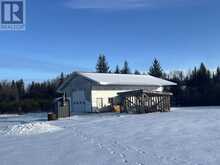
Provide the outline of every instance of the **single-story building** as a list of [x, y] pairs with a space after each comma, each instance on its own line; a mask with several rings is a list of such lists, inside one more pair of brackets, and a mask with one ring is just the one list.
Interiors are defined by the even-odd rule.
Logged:
[[95, 112], [107, 111], [110, 105], [110, 100], [118, 95], [118, 93], [129, 91], [140, 90], [151, 91], [155, 91], [162, 92], [164, 86], [169, 86], [176, 85], [175, 83], [158, 78], [148, 75], [121, 74], [99, 73], [75, 72], [66, 79], [62, 85], [58, 88], [58, 92], [66, 95], [70, 100], [70, 109], [71, 113]]

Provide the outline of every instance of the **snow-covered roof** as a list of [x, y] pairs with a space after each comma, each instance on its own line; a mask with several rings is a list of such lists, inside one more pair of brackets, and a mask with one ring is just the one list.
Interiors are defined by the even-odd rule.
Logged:
[[100, 73], [82, 72], [74, 72], [68, 79], [64, 81], [64, 82], [58, 89], [58, 91], [61, 91], [76, 75], [81, 76], [100, 85], [106, 86], [111, 85], [117, 85], [140, 86], [160, 86], [158, 87], [165, 86], [172, 86], [177, 84], [160, 78], [159, 78], [148, 75], [144, 75], [126, 74], [118, 74], [104, 73]]
[[166, 80], [165, 80], [148, 75], [144, 75], [126, 74], [119, 74], [101, 73], [94, 73], [76, 72], [80, 75], [96, 82], [101, 85], [132, 85], [151, 86], [168, 86], [175, 85], [177, 84]]

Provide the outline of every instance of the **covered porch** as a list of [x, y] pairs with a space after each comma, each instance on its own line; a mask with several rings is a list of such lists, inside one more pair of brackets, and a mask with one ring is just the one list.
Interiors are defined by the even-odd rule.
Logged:
[[134, 90], [136, 91], [131, 91], [118, 93], [118, 95], [120, 99], [121, 105], [121, 110], [122, 108], [124, 112], [133, 113], [142, 113], [161, 112], [169, 112], [170, 110], [170, 98], [172, 95], [172, 93], [164, 92], [152, 92], [144, 90]]

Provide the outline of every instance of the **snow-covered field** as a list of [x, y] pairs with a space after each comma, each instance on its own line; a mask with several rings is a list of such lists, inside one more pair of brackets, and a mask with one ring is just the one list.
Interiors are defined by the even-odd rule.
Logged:
[[95, 114], [75, 116], [62, 120], [50, 122], [45, 122], [46, 114], [32, 114], [21, 116], [5, 115], [0, 117], [0, 164], [3, 165], [94, 165], [182, 165], [220, 165], [220, 107], [198, 107], [196, 108], [173, 108], [171, 113], [157, 113], [136, 115], [122, 114]]

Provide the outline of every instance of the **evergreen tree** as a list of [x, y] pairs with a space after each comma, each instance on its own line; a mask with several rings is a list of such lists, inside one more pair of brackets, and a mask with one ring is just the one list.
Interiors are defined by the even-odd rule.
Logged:
[[105, 55], [100, 55], [97, 62], [96, 68], [96, 72], [99, 73], [108, 73], [109, 71], [109, 67], [107, 62], [106, 59]]
[[190, 86], [197, 86], [198, 84], [197, 85], [198, 81], [198, 75], [197, 77], [198, 73], [198, 70], [195, 66], [193, 70], [191, 73], [188, 73], [187, 80], [187, 85]]
[[12, 96], [10, 97], [14, 98], [15, 98], [15, 99], [18, 103], [20, 96], [19, 95], [18, 86], [14, 80], [12, 80], [11, 87], [12, 94], [11, 92]]
[[114, 73], [117, 74], [121, 73], [120, 72], [119, 66], [117, 65]]
[[149, 72], [149, 75], [161, 78], [163, 77], [163, 69], [162, 69], [160, 64], [158, 60], [155, 58], [151, 67], [150, 68], [148, 74]]
[[130, 74], [130, 72], [131, 74], [130, 69], [128, 65], [128, 62], [126, 61], [125, 60], [124, 65], [121, 71], [121, 74]]
[[25, 94], [24, 83], [23, 79], [22, 79], [18, 81], [17, 80], [16, 84], [18, 92], [19, 98], [19, 100], [24, 97]]
[[200, 67], [197, 72], [197, 79], [198, 83], [196, 84], [201, 85], [209, 85], [211, 76], [209, 69], [208, 71], [206, 67], [204, 64], [205, 63], [201, 63]]
[[217, 67], [216, 71], [213, 76], [213, 78], [215, 83], [220, 83], [220, 67]]
[[134, 74], [138, 75], [142, 74], [137, 70], [135, 70]]

